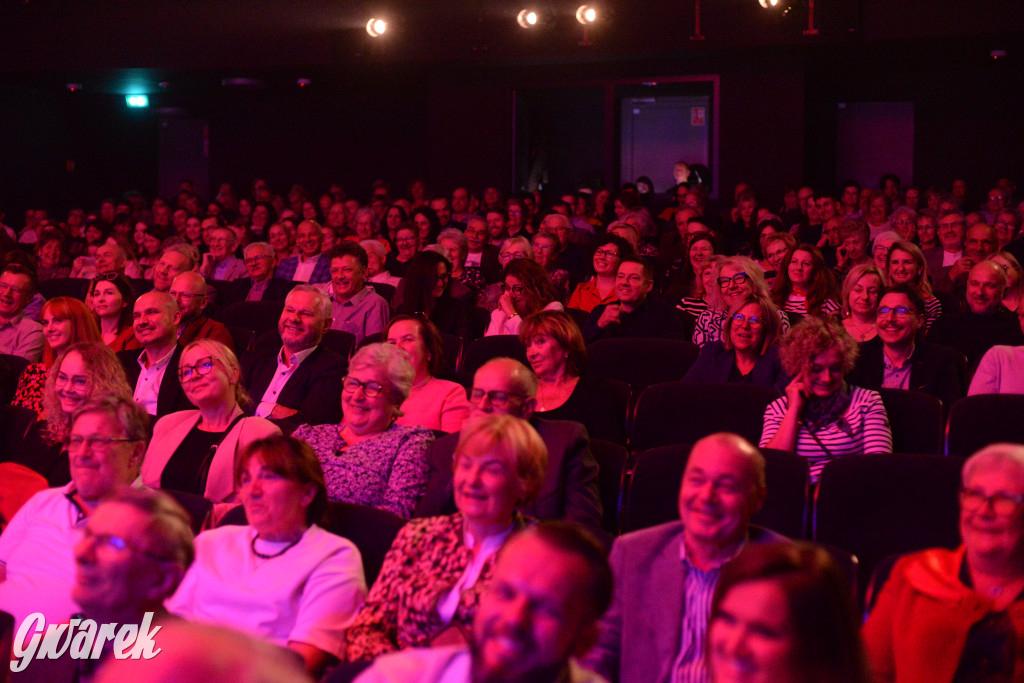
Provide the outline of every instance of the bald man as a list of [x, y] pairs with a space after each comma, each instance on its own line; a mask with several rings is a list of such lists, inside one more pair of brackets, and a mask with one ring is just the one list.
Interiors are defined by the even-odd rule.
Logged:
[[138, 297], [133, 308], [133, 327], [137, 341], [142, 347], [142, 351], [132, 350], [118, 353], [118, 358], [123, 366], [135, 400], [151, 415], [157, 417], [193, 407], [184, 394], [177, 375], [177, 370], [182, 348], [177, 342], [177, 326], [180, 319], [180, 312], [174, 298], [166, 292], [150, 291]]
[[176, 301], [181, 314], [178, 326], [178, 343], [183, 347], [195, 339], [209, 338], [221, 342], [234, 352], [233, 340], [229, 331], [222, 323], [213, 320], [206, 315], [204, 311], [209, 302], [206, 280], [198, 272], [188, 271], [179, 274], [172, 281], [169, 292]]

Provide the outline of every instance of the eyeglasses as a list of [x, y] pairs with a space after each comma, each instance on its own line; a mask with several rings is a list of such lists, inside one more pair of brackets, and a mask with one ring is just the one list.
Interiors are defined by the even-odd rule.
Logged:
[[507, 252], [503, 254], [499, 254], [499, 261], [509, 261], [515, 259], [526, 258], [530, 257], [524, 252], [516, 251], [514, 252]]
[[598, 249], [594, 252], [594, 256], [596, 257], [619, 258], [618, 250], [606, 249]]
[[747, 317], [742, 314], [737, 312], [731, 316], [734, 324], [742, 324], [746, 321], [752, 327], [759, 327], [763, 326], [763, 320], [758, 316], [751, 316]]
[[69, 452], [76, 452], [81, 450], [83, 445], [87, 445], [91, 452], [104, 453], [109, 451], [112, 443], [125, 443], [139, 441], [139, 439], [129, 438], [115, 438], [93, 434], [88, 436], [74, 435], [68, 438], [66, 444]]
[[914, 309], [906, 306], [898, 306], [894, 307], [885, 306], [877, 308], [877, 316], [885, 316], [891, 313], [898, 318], [904, 318], [914, 314]]
[[209, 356], [199, 360], [195, 365], [189, 366], [179, 366], [178, 373], [179, 380], [183, 383], [188, 381], [196, 377], [206, 376], [214, 367], [215, 361], [214, 357]]
[[87, 527], [82, 528], [82, 539], [92, 543], [98, 548], [108, 549], [117, 553], [128, 551], [136, 552], [147, 556], [158, 561], [167, 561], [169, 558], [159, 556], [143, 549], [137, 547], [128, 542], [125, 538], [112, 534], [96, 533]]
[[720, 288], [728, 287], [731, 283], [735, 285], [742, 285], [749, 278], [745, 272], [741, 272], [729, 277], [719, 277], [717, 281]]
[[1004, 492], [998, 492], [988, 497], [981, 490], [972, 488], [961, 488], [960, 493], [960, 502], [963, 510], [974, 511], [983, 508], [986, 503], [990, 504], [994, 514], [1001, 516], [1009, 516], [1015, 513], [1024, 502], [1024, 494], [1011, 494]]
[[512, 394], [502, 391], [485, 391], [482, 389], [472, 388], [468, 395], [470, 403], [478, 404], [486, 396], [491, 405], [499, 409], [505, 409], [511, 404], [512, 400], [522, 401], [526, 396], [516, 394]]
[[15, 296], [22, 295], [26, 291], [23, 287], [11, 285], [7, 283], [0, 281], [0, 292], [4, 292], [8, 291], [12, 292]]
[[112, 272], [100, 273], [92, 278], [92, 282], [97, 283], [95, 282], [107, 281], [112, 282], [116, 280], [118, 276], [118, 272], [110, 271]]
[[375, 398], [380, 396], [384, 390], [384, 386], [377, 382], [373, 381], [363, 382], [351, 376], [346, 376], [342, 381], [342, 386], [343, 390], [349, 393], [354, 393], [357, 389], [361, 388], [367, 398]]
[[55, 388], [60, 389], [64, 387], [70, 382], [73, 388], [77, 391], [86, 391], [90, 383], [90, 378], [87, 376], [69, 376], [59, 371], [54, 381]]
[[269, 259], [274, 258], [266, 253], [265, 255], [263, 255], [252, 257], [248, 257], [244, 259], [245, 265], [249, 266], [258, 264], [261, 260], [265, 259]]
[[519, 296], [523, 294], [525, 290], [525, 287], [521, 285], [509, 285], [505, 283], [501, 283], [501, 291], [504, 293], [511, 292], [514, 296]]

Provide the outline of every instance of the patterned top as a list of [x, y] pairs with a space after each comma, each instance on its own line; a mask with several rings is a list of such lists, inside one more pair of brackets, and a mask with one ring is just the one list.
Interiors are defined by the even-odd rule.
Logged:
[[[786, 311], [802, 315], [808, 315], [806, 301], [806, 297], [802, 295], [790, 294], [782, 309]], [[827, 298], [822, 302], [819, 315], [827, 315], [838, 314], [841, 310], [839, 303], [833, 299]]]
[[924, 326], [925, 332], [931, 329], [932, 325], [942, 316], [942, 306], [941, 302], [936, 296], [932, 296], [924, 300], [924, 313], [925, 319]]
[[21, 406], [32, 410], [38, 414], [43, 414], [43, 395], [48, 371], [43, 363], [30, 363], [21, 375], [12, 404], [14, 406]]
[[[721, 331], [727, 315], [726, 311], [709, 308], [698, 315], [692, 338], [694, 343], [702, 348], [711, 341], [721, 341]], [[790, 322], [786, 312], [780, 309], [779, 312], [781, 324], [781, 334], [787, 333], [790, 328]]]
[[697, 297], [683, 296], [676, 305], [676, 309], [687, 313], [697, 318], [704, 312], [710, 309], [708, 303], [703, 297]]
[[292, 435], [309, 443], [317, 455], [323, 468], [329, 500], [354, 503], [386, 510], [405, 518], [409, 517], [426, 488], [429, 468], [426, 453], [433, 436], [430, 431], [419, 427], [405, 427], [393, 424], [390, 428], [374, 437], [349, 446], [340, 435], [340, 425], [306, 425], [299, 427]]
[[[463, 519], [460, 513], [447, 516], [413, 519], [400, 530], [384, 560], [380, 574], [372, 587], [365, 603], [346, 633], [348, 643], [346, 658], [350, 661], [373, 658], [398, 649], [427, 646], [433, 638], [450, 625], [442, 622], [437, 609], [438, 602], [455, 586], [472, 560], [472, 550], [464, 544]], [[467, 627], [471, 625], [482, 592], [491, 578], [495, 554], [485, 561], [478, 580], [460, 595], [458, 607], [450, 624]]]

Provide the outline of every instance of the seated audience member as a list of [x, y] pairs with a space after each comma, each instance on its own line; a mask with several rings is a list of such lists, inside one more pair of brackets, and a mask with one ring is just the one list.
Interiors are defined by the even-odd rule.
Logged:
[[391, 680], [424, 683], [497, 681], [543, 683], [595, 683], [601, 679], [575, 662], [589, 649], [596, 635], [597, 623], [611, 601], [612, 577], [601, 545], [588, 534], [569, 524], [546, 522], [519, 533], [508, 541], [496, 560], [489, 588], [481, 595], [467, 645], [406, 650], [381, 657], [357, 678], [355, 683], [384, 683]]
[[[473, 216], [468, 219], [465, 234], [467, 245], [467, 252], [465, 266], [468, 278], [475, 282], [482, 280], [487, 285], [501, 280], [501, 267], [498, 261], [498, 247], [488, 243], [488, 232], [486, 220], [481, 217]], [[474, 274], [479, 272], [479, 278]]]
[[153, 268], [153, 291], [168, 292], [175, 277], [182, 273], [195, 270], [199, 264], [199, 253], [196, 248], [183, 242], [179, 242], [168, 246], [164, 249], [159, 259]]
[[340, 424], [301, 425], [293, 435], [310, 443], [320, 460], [326, 478], [328, 495], [331, 500], [354, 503], [383, 509], [405, 518], [410, 516], [426, 485], [428, 470], [426, 452], [432, 437], [430, 431], [420, 427], [404, 427], [394, 423], [401, 414], [400, 406], [408, 396], [414, 373], [405, 353], [388, 344], [370, 344], [357, 351], [349, 365], [348, 373], [342, 382], [342, 419]]
[[520, 510], [534, 501], [543, 480], [546, 466], [546, 446], [529, 423], [508, 415], [492, 415], [467, 422], [454, 456], [456, 514], [413, 520], [399, 531], [364, 606], [346, 633], [348, 661], [371, 659], [393, 650], [427, 646], [450, 629], [466, 629], [471, 625], [482, 593], [491, 579], [495, 557], [511, 533], [528, 525]]
[[444, 369], [444, 357], [441, 336], [435, 324], [422, 316], [400, 315], [392, 319], [384, 333], [384, 338], [387, 343], [401, 349], [407, 356], [415, 372], [409, 396], [401, 405], [402, 414], [395, 423], [404, 426], [416, 426], [452, 433], [459, 431], [470, 410], [464, 387], [457, 383], [435, 377]]
[[[564, 301], [568, 298], [570, 283], [570, 275], [568, 271], [558, 266], [557, 262], [560, 255], [560, 244], [556, 235], [542, 230], [533, 235], [531, 242], [534, 252], [534, 257], [537, 263], [544, 269], [556, 290], [560, 301]], [[558, 214], [551, 214], [567, 220], [567, 218]]]
[[[692, 267], [695, 271], [689, 290], [679, 298], [676, 309], [684, 314], [684, 318], [691, 328], [695, 325], [698, 317], [710, 308], [709, 293], [714, 287], [713, 277], [726, 257], [714, 255], [714, 245], [711, 236], [702, 236], [695, 239], [690, 248], [691, 252], [690, 264], [683, 272], [684, 278]], [[679, 294], [679, 290], [670, 285], [665, 298], [670, 302]], [[695, 254], [700, 254], [699, 260], [695, 260]]]
[[924, 255], [920, 248], [909, 242], [900, 240], [894, 243], [889, 252], [886, 274], [890, 285], [897, 285], [904, 284], [910, 286], [924, 302], [924, 329], [927, 333], [942, 314], [942, 305], [939, 299], [934, 294], [927, 276], [927, 268]]
[[365, 276], [368, 260], [366, 251], [355, 242], [343, 240], [328, 257], [329, 265], [329, 280], [318, 287], [328, 295], [332, 310], [330, 328], [354, 334], [356, 345], [365, 337], [383, 332], [390, 314], [387, 301], [373, 290], [371, 285], [366, 284]]
[[697, 441], [689, 456], [681, 483], [678, 500], [680, 520], [625, 534], [614, 541], [609, 559], [616, 582], [611, 606], [601, 621], [598, 640], [583, 662], [612, 682], [708, 680], [705, 647], [712, 596], [723, 566], [748, 544], [782, 540], [778, 534], [749, 525], [752, 517], [761, 507], [766, 491], [764, 458], [756, 448], [735, 434], [718, 433]]
[[966, 223], [964, 215], [960, 210], [951, 209], [942, 212], [937, 221], [936, 230], [939, 246], [924, 251], [930, 280], [936, 291], [944, 294], [951, 292], [953, 283], [949, 276], [950, 269], [964, 257], [964, 242]]
[[889, 253], [893, 244], [901, 239], [899, 234], [890, 230], [882, 233], [875, 237], [872, 244], [871, 252], [874, 265], [882, 272], [886, 271]]
[[269, 229], [267, 235], [267, 243], [274, 249], [277, 259], [281, 260], [297, 255], [292, 227], [283, 223], [275, 223]]
[[142, 469], [143, 482], [149, 487], [192, 493], [216, 502], [230, 501], [234, 495], [232, 468], [239, 452], [256, 440], [280, 433], [280, 428], [260, 417], [246, 417], [243, 408], [250, 400], [242, 385], [239, 363], [233, 352], [213, 339], [201, 339], [188, 344], [182, 351], [177, 370], [178, 378], [188, 400], [196, 409], [172, 413], [159, 419], [154, 426], [153, 437], [146, 454]]
[[[598, 467], [590, 450], [586, 430], [581, 424], [569, 421], [540, 419], [533, 415], [536, 404], [537, 383], [533, 373], [520, 362], [509, 358], [497, 358], [486, 363], [475, 372], [469, 399], [472, 406], [470, 419], [496, 414], [506, 414], [528, 420], [544, 441], [548, 451], [548, 465], [545, 477], [536, 501], [523, 509], [524, 514], [540, 519], [567, 519], [596, 530], [601, 528], [602, 510], [598, 487]], [[459, 437], [456, 433], [438, 438], [429, 451], [429, 481], [426, 493], [416, 510], [416, 517], [453, 513], [453, 456]]]
[[1024, 678], [1024, 654], [1019, 646], [1024, 627], [1024, 536], [1019, 532], [1024, 522], [1024, 447], [1018, 444], [994, 444], [973, 455], [963, 466], [959, 524], [962, 544], [957, 550], [930, 549], [903, 557], [895, 564], [862, 630], [871, 668], [876, 681], [1016, 681]]
[[178, 326], [178, 343], [184, 346], [195, 340], [202, 339], [212, 339], [221, 343], [230, 349], [234, 349], [233, 338], [224, 324], [212, 319], [204, 312], [208, 305], [207, 284], [201, 274], [191, 271], [180, 274], [174, 278], [169, 292], [176, 300], [180, 314]]
[[[557, 213], [549, 213], [541, 222], [539, 233], [546, 232], [553, 234], [558, 240], [556, 257], [552, 267], [557, 270], [565, 270], [568, 274], [572, 285], [581, 280], [584, 273], [588, 266], [587, 250], [573, 238], [576, 234], [573, 220], [568, 216]], [[582, 240], [589, 241], [594, 230], [581, 227], [579, 235]], [[583, 220], [581, 224], [593, 228]], [[572, 204], [567, 206], [572, 213]]]
[[594, 275], [586, 281], [578, 284], [569, 299], [567, 307], [577, 309], [589, 313], [598, 305], [612, 303], [617, 300], [616, 278], [619, 264], [622, 258], [632, 256], [632, 249], [628, 242], [614, 235], [605, 235], [596, 240], [592, 260]]
[[330, 282], [331, 259], [326, 255], [321, 253], [322, 249], [323, 234], [320, 225], [314, 221], [305, 220], [299, 224], [296, 231], [296, 241], [299, 253], [294, 256], [283, 258], [276, 269], [276, 277], [283, 280], [313, 283], [313, 284]]
[[86, 297], [87, 304], [94, 314], [100, 330], [102, 341], [116, 353], [140, 348], [132, 327], [132, 318], [136, 296], [132, 286], [125, 277], [113, 272], [99, 274], [91, 280]]
[[1015, 313], [1019, 312], [1024, 296], [1024, 269], [1014, 256], [1008, 252], [999, 252], [989, 258], [999, 265], [1007, 275], [1007, 284], [1002, 302], [1003, 307]]
[[[523, 258], [512, 258], [504, 267], [504, 281], [501, 287], [502, 293], [498, 300], [498, 305], [491, 313], [491, 319], [484, 336], [517, 334], [523, 319], [540, 310], [563, 310], [563, 306], [558, 300], [558, 291], [542, 267], [534, 261]], [[505, 252], [505, 244], [501, 249]]]
[[182, 347], [177, 341], [177, 326], [180, 316], [175, 299], [168, 293], [152, 291], [139, 296], [135, 302], [133, 318], [133, 328], [142, 351], [127, 351], [119, 353], [118, 357], [124, 369], [135, 400], [151, 415], [161, 417], [169, 413], [189, 409], [190, 405], [181, 387], [177, 374]]
[[541, 311], [525, 319], [518, 335], [537, 380], [535, 416], [548, 420], [568, 420], [582, 423], [591, 437], [625, 444], [624, 406], [616, 406], [612, 388], [600, 379], [586, 374], [587, 353], [581, 332], [575, 322], [566, 313], [559, 311]]
[[734, 306], [732, 314], [723, 323], [722, 340], [707, 343], [700, 351], [697, 361], [691, 366], [682, 379], [688, 381], [722, 383], [735, 382], [772, 388], [782, 393], [790, 380], [783, 370], [779, 356], [777, 343], [781, 335], [781, 324], [777, 309], [771, 299], [759, 294], [749, 294], [738, 301]]
[[404, 277], [409, 261], [419, 252], [421, 245], [419, 232], [416, 226], [408, 222], [400, 224], [395, 234], [395, 249], [389, 253], [385, 264], [388, 272], [398, 278]]
[[878, 310], [878, 337], [861, 345], [859, 358], [847, 379], [856, 386], [874, 390], [884, 388], [920, 391], [934, 395], [941, 400], [946, 410], [964, 394], [957, 370], [956, 353], [951, 349], [917, 339], [924, 324], [923, 303], [914, 289], [907, 285], [897, 285], [883, 291]]
[[820, 251], [815, 246], [808, 244], [798, 244], [795, 248], [787, 253], [781, 263], [772, 288], [772, 297], [779, 308], [787, 312], [801, 315], [822, 316], [840, 313], [840, 306], [835, 297], [835, 284], [832, 272], [827, 267]]
[[1022, 217], [1011, 209], [1005, 209], [996, 214], [993, 226], [996, 230], [998, 238], [998, 249], [1001, 251], [1008, 251], [1014, 255], [1019, 261], [1018, 254], [1020, 250], [1020, 245], [1018, 239], [1021, 231]]
[[48, 489], [36, 494], [15, 514], [0, 536], [0, 609], [14, 615], [14, 633], [18, 631], [22, 620], [34, 613], [42, 613], [47, 624], [66, 622], [78, 609], [70, 596], [75, 572], [72, 549], [81, 536], [82, 525], [100, 503], [136, 479], [145, 449], [148, 421], [142, 409], [132, 401], [120, 397], [106, 396], [96, 398], [80, 406], [72, 417], [67, 439], [70, 462], [71, 481], [67, 486]]
[[839, 226], [839, 246], [836, 251], [837, 264], [833, 271], [836, 278], [844, 279], [846, 274], [853, 266], [872, 262], [872, 256], [869, 251], [870, 237], [870, 229], [867, 223], [860, 219], [845, 219]]
[[167, 603], [168, 611], [190, 620], [231, 626], [297, 652], [309, 673], [316, 676], [328, 662], [344, 653], [345, 629], [366, 598], [366, 586], [359, 551], [352, 542], [316, 526], [327, 505], [327, 494], [322, 470], [310, 446], [294, 438], [279, 435], [254, 441], [242, 451], [233, 467], [234, 484], [246, 514], [246, 526], [228, 525], [204, 532], [196, 538], [196, 559], [175, 594]]
[[504, 269], [513, 259], [523, 259], [534, 260], [534, 253], [529, 241], [523, 236], [507, 238], [501, 244], [498, 255], [500, 274], [499, 280], [491, 283], [480, 298], [478, 305], [492, 312], [498, 307], [501, 295], [505, 293]]
[[890, 218], [890, 224], [894, 232], [898, 235], [900, 240], [913, 242], [916, 236], [916, 226], [917, 214], [915, 209], [905, 206], [900, 206], [894, 210]]
[[857, 344], [838, 321], [808, 316], [780, 341], [780, 355], [784, 370], [793, 379], [785, 389], [785, 396], [771, 403], [765, 410], [761, 447], [792, 451], [809, 460], [811, 480], [816, 482], [827, 462], [846, 455], [892, 453], [892, 437], [885, 408], [877, 392], [846, 384], [846, 377], [854, 367], [858, 352]]
[[749, 546], [723, 568], [715, 590], [707, 636], [708, 667], [712, 683], [724, 683], [737, 680], [786, 681], [793, 683], [814, 683], [820, 681], [839, 683], [871, 683], [871, 679], [859, 635], [859, 624], [846, 577], [824, 548], [807, 543], [767, 543]]
[[28, 317], [25, 311], [26, 307], [36, 293], [37, 286], [34, 272], [28, 268], [16, 263], [9, 263], [0, 274], [0, 353], [20, 356], [34, 363], [40, 360], [44, 343], [42, 328], [40, 323]]
[[996, 230], [983, 222], [968, 226], [964, 234], [963, 247], [963, 257], [957, 260], [945, 273], [945, 279], [940, 278], [935, 281], [936, 291], [951, 293], [959, 297], [964, 291], [969, 274], [974, 266], [991, 257], [998, 251], [998, 239]]
[[1017, 317], [1001, 306], [1008, 277], [998, 264], [988, 259], [973, 267], [967, 280], [966, 295], [967, 310], [959, 313], [948, 313], [941, 318], [929, 334], [930, 341], [957, 349], [967, 356], [971, 375], [986, 351], [996, 345], [1016, 346], [1024, 344], [1024, 338]]
[[[733, 307], [747, 295], [757, 293], [770, 298], [768, 288], [762, 271], [753, 260], [743, 256], [732, 256], [715, 262], [708, 276], [708, 309], [698, 315], [692, 338], [694, 343], [701, 347], [712, 341], [719, 341], [721, 337], [722, 327]], [[789, 320], [783, 311], [779, 310], [781, 330], [784, 335], [789, 329]]]
[[436, 325], [439, 331], [466, 339], [473, 338], [470, 311], [474, 296], [467, 286], [451, 280], [451, 264], [447, 257], [429, 247], [410, 260], [395, 297], [395, 312], [400, 315], [423, 315]]
[[[996, 345], [987, 351], [981, 360], [970, 384], [968, 395], [1004, 393], [1024, 394], [1024, 345], [1009, 346], [1005, 345]], [[1024, 306], [1017, 311], [1022, 331], [1024, 333]]]
[[476, 297], [486, 288], [487, 283], [479, 269], [475, 269], [471, 271], [466, 268], [466, 260], [468, 253], [468, 240], [462, 231], [455, 228], [445, 228], [438, 236], [437, 244], [444, 249], [451, 265], [450, 274], [451, 280], [466, 287], [468, 291], [466, 297], [469, 301], [475, 301]]
[[288, 294], [277, 328], [283, 344], [278, 351], [259, 350], [246, 354], [242, 359], [243, 384], [249, 391], [254, 404], [248, 409], [251, 414], [272, 420], [287, 420], [295, 424], [335, 424], [341, 420], [341, 383], [347, 360], [320, 343], [331, 322], [330, 302], [326, 294], [315, 285], [299, 284]]
[[386, 268], [388, 249], [381, 241], [375, 239], [359, 241], [359, 245], [367, 252], [368, 262], [366, 270], [366, 281], [370, 283], [378, 283], [397, 288], [402, 279], [392, 275]]
[[[773, 284], [786, 254], [796, 247], [796, 239], [785, 231], [764, 236], [762, 246], [764, 258], [759, 264], [764, 272], [765, 278], [769, 285]], [[828, 235], [826, 234], [823, 238], [827, 243]]]
[[247, 271], [245, 263], [234, 255], [238, 240], [233, 230], [225, 226], [217, 226], [210, 230], [206, 241], [210, 249], [203, 257], [199, 272], [206, 280], [231, 281], [246, 277]]
[[485, 214], [485, 218], [487, 223], [488, 237], [488, 242], [491, 246], [500, 247], [509, 236], [506, 221], [506, 213], [498, 206], [486, 207]]
[[72, 415], [77, 408], [92, 399], [107, 396], [115, 396], [131, 400], [132, 394], [122, 366], [115, 355], [101, 342], [77, 342], [67, 346], [54, 362], [46, 379], [37, 419], [30, 424], [20, 438], [6, 445], [6, 454], [1, 459], [20, 463], [43, 475], [52, 486], [61, 486], [69, 482], [68, 455], [65, 443]]
[[862, 264], [851, 269], [842, 284], [841, 305], [842, 323], [849, 334], [857, 341], [863, 343], [877, 336], [876, 316], [880, 296], [886, 285], [885, 272], [874, 265]]
[[38, 264], [38, 282], [69, 277], [70, 267], [63, 263], [65, 251], [65, 238], [62, 232], [49, 230], [44, 232], [34, 249]]
[[283, 301], [294, 284], [293, 282], [279, 279], [274, 276], [276, 256], [275, 249], [266, 242], [253, 242], [244, 247], [244, 264], [247, 270], [248, 277], [242, 276], [234, 280], [222, 295], [225, 303], [245, 301]]
[[620, 337], [669, 338], [683, 339], [684, 333], [681, 319], [674, 307], [651, 295], [654, 284], [653, 275], [649, 262], [642, 258], [634, 256], [621, 259], [616, 277], [617, 302], [597, 306], [592, 310], [583, 330], [584, 339], [589, 343], [601, 339]]
[[53, 366], [55, 359], [72, 345], [81, 342], [101, 342], [100, 334], [93, 315], [80, 300], [69, 297], [57, 297], [46, 302], [42, 309], [43, 350], [40, 362], [29, 364], [21, 374], [12, 405], [25, 407], [41, 415], [43, 411], [44, 387], [49, 369]]

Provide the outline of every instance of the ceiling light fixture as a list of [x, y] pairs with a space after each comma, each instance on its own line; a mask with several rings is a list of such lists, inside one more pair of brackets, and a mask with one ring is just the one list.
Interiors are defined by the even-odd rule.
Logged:
[[595, 7], [588, 5], [582, 5], [577, 8], [575, 15], [577, 20], [581, 24], [586, 25], [595, 22], [598, 16]]
[[533, 28], [539, 23], [539, 15], [535, 10], [527, 9], [523, 9], [517, 16], [517, 22], [521, 27], [526, 29]]
[[374, 38], [382, 36], [387, 30], [388, 26], [386, 20], [379, 18], [370, 18], [366, 25], [366, 30], [369, 35]]

